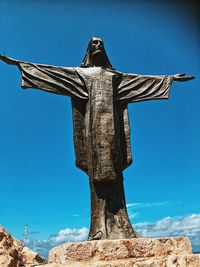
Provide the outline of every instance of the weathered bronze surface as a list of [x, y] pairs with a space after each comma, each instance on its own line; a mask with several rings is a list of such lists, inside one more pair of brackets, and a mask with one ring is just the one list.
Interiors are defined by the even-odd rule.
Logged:
[[194, 78], [183, 73], [174, 75], [152, 76], [122, 73], [113, 69], [106, 54], [102, 40], [94, 36], [89, 43], [86, 54], [80, 67], [60, 67], [47, 65], [35, 64], [12, 59], [1, 55], [0, 59], [9, 64], [18, 66], [22, 75], [22, 88], [34, 88], [43, 90], [47, 92], [59, 94], [67, 96], [71, 96], [73, 113], [74, 142], [76, 158], [76, 166], [85, 172], [89, 176], [91, 195], [91, 225], [88, 240], [103, 239], [134, 238], [137, 234], [130, 223], [127, 212], [124, 192], [122, 171], [132, 163], [132, 158], [130, 148], [130, 132], [128, 116], [128, 103], [140, 101], [162, 99], [167, 99], [172, 81], [187, 81]]

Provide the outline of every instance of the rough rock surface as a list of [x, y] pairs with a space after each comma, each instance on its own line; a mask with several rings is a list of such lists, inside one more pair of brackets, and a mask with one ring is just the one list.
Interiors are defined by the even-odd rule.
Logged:
[[128, 259], [124, 260], [114, 260], [106, 262], [103, 262], [99, 261], [91, 263], [85, 262], [79, 262], [68, 264], [70, 263], [64, 264], [59, 264], [51, 263], [44, 265], [34, 266], [37, 267], [200, 267], [200, 255], [196, 255], [190, 254], [189, 255], [181, 256], [177, 256], [179, 255], [165, 257], [153, 258], [155, 257], [149, 258]]
[[19, 241], [15, 239], [2, 227], [0, 227], [0, 266], [15, 267], [19, 265], [22, 260], [22, 257], [21, 252], [23, 248], [23, 244]]
[[[78, 267], [86, 267], [84, 266], [93, 267], [200, 267], [200, 256], [192, 254], [191, 244], [187, 238], [181, 237], [175, 238], [141, 238], [133, 239], [111, 240], [90, 241], [78, 243], [68, 243], [52, 249], [49, 253], [49, 264], [45, 267], [57, 267], [61, 266]], [[59, 264], [57, 265], [50, 265], [52, 264]]]
[[18, 267], [25, 266], [25, 267], [38, 265], [40, 263], [46, 263], [47, 261], [36, 253], [32, 251], [25, 247], [24, 247], [23, 243], [14, 238], [9, 234], [7, 230], [0, 226], [0, 266], [3, 267]]
[[30, 267], [34, 265], [35, 266], [36, 264], [40, 264], [47, 263], [47, 260], [42, 257], [37, 253], [32, 251], [28, 248], [27, 247], [23, 247], [23, 249], [21, 253], [22, 255], [22, 260], [21, 264], [24, 264], [24, 266], [30, 266]]

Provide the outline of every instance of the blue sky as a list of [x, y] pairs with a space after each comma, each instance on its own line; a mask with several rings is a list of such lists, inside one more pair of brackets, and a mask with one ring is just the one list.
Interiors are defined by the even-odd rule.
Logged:
[[[0, 5], [1, 14], [0, 21], [0, 53], [20, 60], [62, 66], [78, 66], [82, 61], [89, 39], [93, 36], [99, 36], [104, 40], [106, 51], [114, 68], [123, 72], [158, 75], [163, 74], [174, 74], [182, 72], [196, 76], [195, 80], [185, 83], [173, 83], [168, 101], [152, 101], [128, 105], [131, 128], [131, 141], [134, 164], [124, 172], [126, 198], [131, 221], [143, 235], [150, 236], [186, 234], [190, 236], [196, 250], [200, 250], [200, 232], [195, 229], [200, 229], [200, 201], [199, 186], [200, 166], [199, 162], [200, 140], [200, 127], [199, 122], [200, 110], [199, 101], [200, 95], [199, 64], [200, 34], [198, 15], [199, 5], [194, 1], [182, 1], [180, 6], [179, 1], [110, 1], [98, 3], [90, 1], [9, 1], [1, 0]], [[44, 240], [54, 245], [65, 241], [82, 240], [86, 238], [90, 220], [90, 200], [88, 180], [87, 176], [74, 166], [75, 158], [73, 144], [72, 119], [70, 98], [46, 93], [38, 90], [20, 90], [20, 75], [17, 68], [0, 63], [0, 135], [0, 166], [1, 188], [0, 200], [1, 206], [0, 223], [19, 239], [23, 238], [25, 224], [29, 225], [29, 241], [31, 246], [39, 249]], [[167, 225], [163, 233], [156, 230], [160, 221], [163, 227]], [[190, 232], [180, 232], [180, 226], [183, 231], [189, 224], [191, 227]], [[179, 231], [174, 225], [179, 222]], [[194, 238], [194, 228], [196, 233]]]

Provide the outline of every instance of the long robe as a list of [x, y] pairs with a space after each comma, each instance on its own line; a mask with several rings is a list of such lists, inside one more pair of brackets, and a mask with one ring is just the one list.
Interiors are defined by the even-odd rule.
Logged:
[[22, 75], [22, 88], [34, 88], [43, 90], [52, 93], [71, 96], [73, 113], [74, 142], [76, 158], [76, 166], [86, 172], [94, 182], [102, 182], [115, 181], [120, 175], [122, 171], [132, 163], [132, 158], [130, 148], [130, 128], [129, 124], [127, 104], [139, 101], [159, 99], [167, 99], [169, 95], [169, 89], [173, 79], [171, 76], [148, 76], [133, 74], [126, 74], [104, 67], [87, 67], [89, 68], [78, 67], [70, 68], [28, 63], [19, 61], [19, 64]]

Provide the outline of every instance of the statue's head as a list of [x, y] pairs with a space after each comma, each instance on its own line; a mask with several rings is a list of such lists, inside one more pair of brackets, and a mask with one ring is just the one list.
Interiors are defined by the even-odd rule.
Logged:
[[102, 39], [97, 37], [93, 37], [90, 41], [88, 45], [86, 53], [81, 65], [81, 67], [88, 67], [101, 66], [106, 67], [112, 69], [112, 65], [111, 65], [105, 50], [104, 45]]

